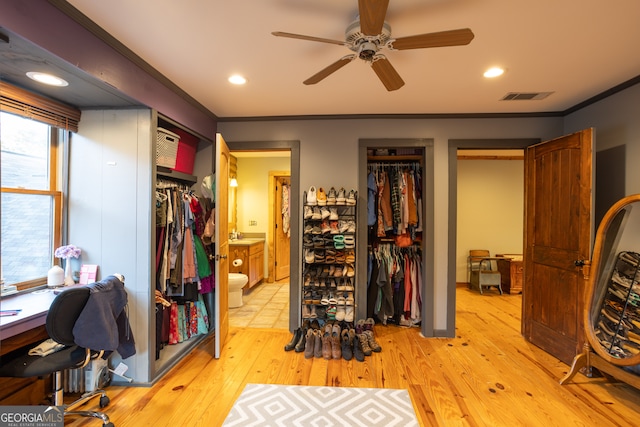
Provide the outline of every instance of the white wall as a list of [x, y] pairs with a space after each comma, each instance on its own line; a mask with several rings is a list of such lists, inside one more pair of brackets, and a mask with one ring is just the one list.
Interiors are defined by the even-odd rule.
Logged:
[[447, 289], [449, 285], [447, 278], [448, 258], [448, 139], [505, 138], [539, 138], [544, 141], [562, 135], [563, 118], [459, 119], [359, 119], [225, 122], [219, 122], [218, 131], [229, 141], [267, 141], [300, 140], [300, 157], [301, 191], [319, 183], [329, 187], [358, 188], [358, 139], [395, 138], [432, 138], [434, 142], [434, 191], [435, 205], [434, 243], [435, 264], [432, 272], [434, 279], [434, 307], [430, 308], [434, 316], [434, 329], [446, 330], [447, 315]]
[[524, 188], [524, 160], [459, 160], [457, 164], [458, 194], [457, 200], [458, 216], [457, 221], [456, 282], [467, 282], [467, 257], [470, 249], [489, 249], [492, 256], [499, 253], [523, 254]]

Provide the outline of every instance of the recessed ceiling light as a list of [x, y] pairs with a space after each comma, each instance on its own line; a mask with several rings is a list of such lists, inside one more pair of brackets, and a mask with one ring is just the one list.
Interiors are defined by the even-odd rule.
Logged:
[[68, 86], [68, 82], [65, 80], [56, 76], [50, 74], [38, 72], [27, 72], [26, 75], [33, 80], [37, 81], [44, 84], [61, 87]]
[[230, 76], [228, 80], [231, 83], [237, 85], [241, 85], [245, 84], [247, 80], [243, 76], [236, 74], [231, 76]]
[[487, 78], [494, 78], [499, 76], [503, 74], [505, 70], [499, 67], [493, 67], [489, 69], [482, 75]]

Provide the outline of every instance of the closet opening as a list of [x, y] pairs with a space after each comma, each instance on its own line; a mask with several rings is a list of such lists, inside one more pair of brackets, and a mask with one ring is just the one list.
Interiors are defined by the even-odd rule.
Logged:
[[215, 254], [214, 244], [215, 240], [213, 218], [213, 194], [207, 194], [204, 190], [205, 176], [211, 172], [208, 154], [211, 146], [210, 142], [180, 126], [171, 120], [158, 116], [156, 132], [157, 147], [153, 205], [154, 247], [154, 262], [153, 267], [154, 287], [151, 291], [154, 304], [153, 322], [155, 326], [152, 340], [155, 351], [154, 376], [160, 375], [169, 369], [215, 328], [215, 264], [212, 260]]
[[373, 318], [377, 323], [421, 328], [423, 336], [433, 336], [433, 141], [424, 139], [384, 140], [360, 140], [359, 167], [359, 193], [363, 202], [358, 211], [358, 246], [359, 250], [358, 269], [366, 279], [366, 293], [362, 288], [358, 296], [357, 318]]

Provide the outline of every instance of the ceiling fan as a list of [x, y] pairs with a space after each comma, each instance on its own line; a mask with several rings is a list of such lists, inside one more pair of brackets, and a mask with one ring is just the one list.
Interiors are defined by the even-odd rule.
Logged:
[[467, 28], [402, 37], [395, 39], [391, 37], [391, 26], [385, 21], [389, 0], [358, 0], [359, 17], [346, 28], [345, 35], [345, 41], [341, 41], [284, 32], [272, 32], [273, 36], [285, 37], [340, 45], [345, 46], [355, 53], [347, 55], [320, 71], [303, 82], [307, 85], [316, 84], [355, 59], [359, 58], [369, 63], [388, 91], [393, 91], [402, 87], [405, 83], [385, 56], [378, 52], [384, 48], [391, 50], [402, 50], [465, 45], [469, 44], [474, 37], [473, 32]]

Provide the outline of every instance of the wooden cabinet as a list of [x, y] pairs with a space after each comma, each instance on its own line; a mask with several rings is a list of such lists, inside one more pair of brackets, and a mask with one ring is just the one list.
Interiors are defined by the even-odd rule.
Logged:
[[496, 260], [498, 270], [501, 276], [501, 285], [503, 292], [510, 294], [518, 294], [522, 293], [523, 271], [523, 266], [522, 255], [497, 255], [498, 260]]
[[[244, 239], [230, 242], [230, 259], [229, 272], [245, 274], [249, 277], [247, 285], [250, 288], [257, 284], [264, 279], [264, 241], [261, 239]], [[234, 267], [233, 262], [238, 259], [242, 261], [241, 265]]]

